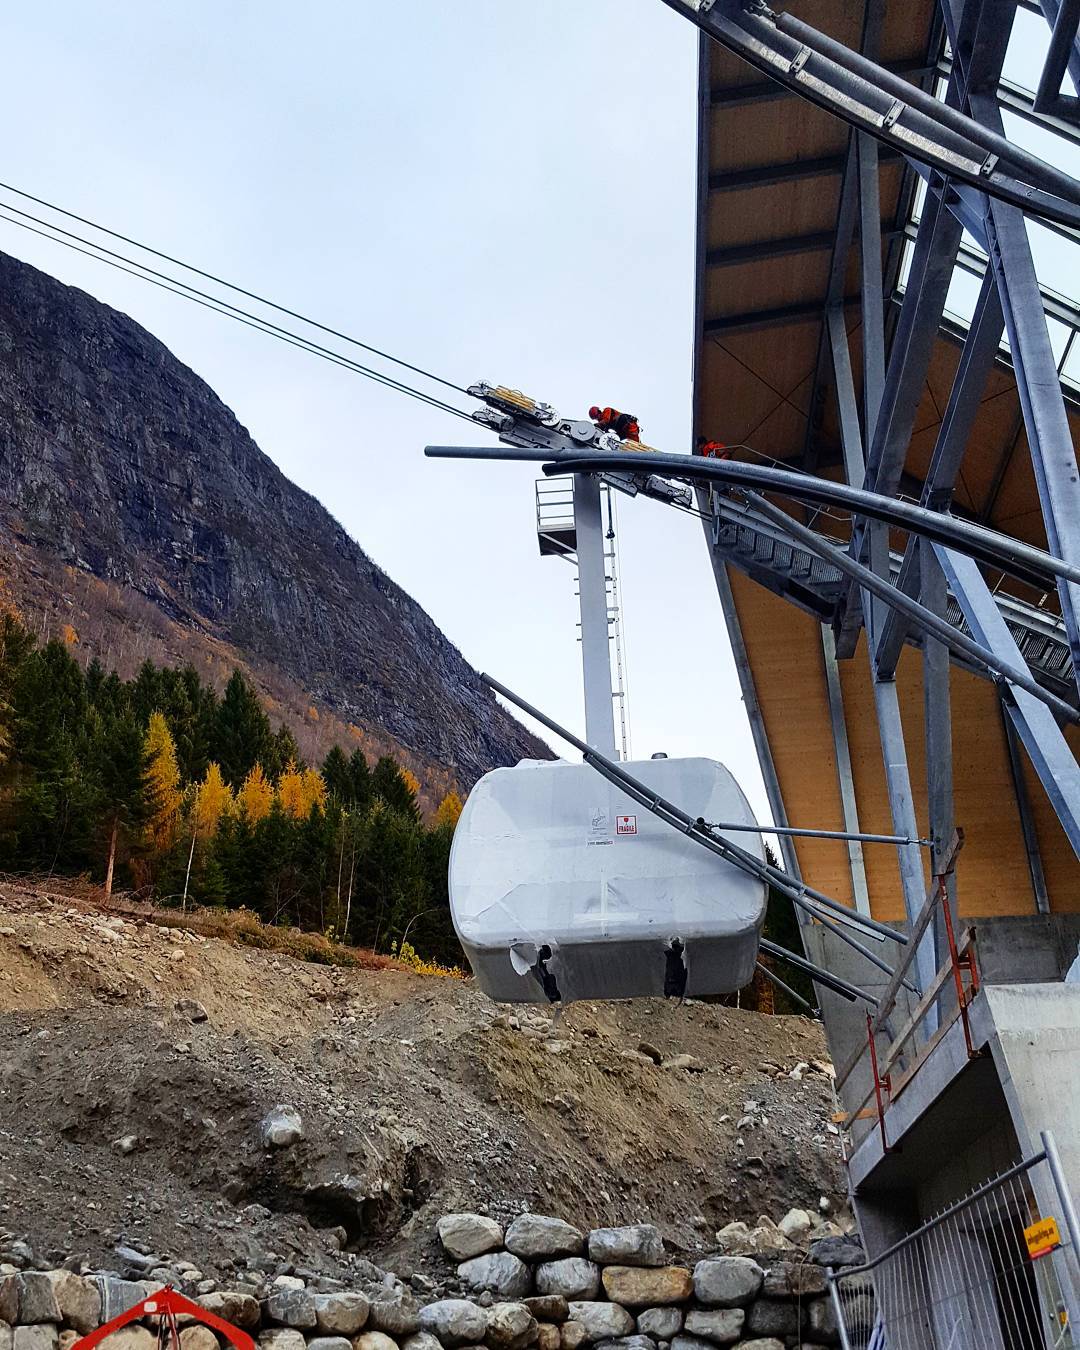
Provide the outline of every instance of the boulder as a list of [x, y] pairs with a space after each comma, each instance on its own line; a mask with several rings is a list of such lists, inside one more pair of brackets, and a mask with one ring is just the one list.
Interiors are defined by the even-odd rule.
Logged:
[[693, 1309], [687, 1313], [685, 1327], [687, 1333], [721, 1345], [730, 1344], [737, 1341], [743, 1328], [746, 1314], [742, 1308], [720, 1308], [718, 1309]]
[[[157, 1350], [158, 1342], [156, 1334], [143, 1326], [135, 1325], [129, 1325], [111, 1334], [108, 1338], [108, 1350]], [[18, 1350], [18, 1337], [16, 1333], [16, 1350]]]
[[726, 1257], [708, 1258], [696, 1263], [693, 1274], [694, 1292], [699, 1302], [707, 1306], [729, 1307], [746, 1305], [756, 1297], [764, 1281], [764, 1272], [756, 1262], [748, 1257]]
[[780, 1221], [778, 1227], [788, 1241], [797, 1245], [806, 1242], [810, 1235], [812, 1228], [812, 1220], [810, 1215], [807, 1211], [797, 1208], [791, 1208]]
[[[748, 1339], [739, 1343], [738, 1350], [785, 1350], [785, 1343], [780, 1339], [773, 1337]], [[811, 1346], [803, 1346], [800, 1350], [816, 1350]]]
[[475, 1292], [488, 1290], [505, 1298], [519, 1298], [531, 1292], [532, 1276], [529, 1266], [509, 1252], [491, 1252], [473, 1258], [458, 1265], [457, 1275]]
[[766, 1270], [762, 1291], [763, 1296], [774, 1298], [799, 1298], [823, 1295], [827, 1290], [827, 1281], [824, 1269], [818, 1265], [796, 1262], [779, 1262]]
[[650, 1337], [640, 1334], [633, 1334], [625, 1337], [613, 1338], [602, 1341], [596, 1343], [596, 1350], [657, 1350], [657, 1343]]
[[[13, 1350], [58, 1350], [58, 1330], [54, 1324], [41, 1323], [33, 1325], [16, 1326], [13, 1331]], [[141, 1328], [137, 1328], [148, 1338], [148, 1343], [140, 1350], [151, 1350], [151, 1346], [156, 1346], [156, 1342], [150, 1341], [150, 1333]], [[128, 1350], [125, 1346], [121, 1350]]]
[[831, 1343], [839, 1340], [839, 1328], [834, 1307], [830, 1298], [811, 1301], [806, 1307], [808, 1329], [811, 1336], [816, 1340]]
[[[92, 1279], [99, 1292], [101, 1300], [101, 1319], [103, 1323], [111, 1320], [147, 1297], [148, 1291], [141, 1282], [129, 1281], [110, 1274], [102, 1274]], [[114, 1349], [110, 1339], [110, 1350]]]
[[862, 1247], [853, 1235], [847, 1238], [827, 1237], [819, 1239], [811, 1243], [809, 1249], [809, 1260], [821, 1266], [830, 1266], [836, 1268], [863, 1264], [866, 1258]]
[[582, 1255], [585, 1245], [585, 1237], [581, 1231], [560, 1219], [525, 1212], [510, 1224], [505, 1233], [505, 1248], [523, 1260], [539, 1262]]
[[395, 1337], [405, 1337], [413, 1334], [419, 1329], [418, 1310], [414, 1299], [402, 1290], [386, 1298], [376, 1299], [371, 1302], [366, 1325], [369, 1329], [382, 1332]]
[[549, 1323], [538, 1324], [536, 1344], [537, 1350], [561, 1350], [561, 1326]]
[[704, 1339], [683, 1333], [674, 1337], [670, 1344], [670, 1350], [714, 1350], [713, 1343]]
[[397, 1342], [390, 1336], [382, 1332], [369, 1330], [362, 1333], [352, 1340], [352, 1350], [398, 1350]]
[[[58, 1338], [58, 1350], [73, 1350], [74, 1345], [81, 1339], [80, 1333], [74, 1329], [60, 1330]], [[0, 1326], [0, 1350], [4, 1350], [3, 1326]], [[7, 1345], [6, 1350], [12, 1350], [13, 1338], [12, 1332], [12, 1344]]]
[[261, 1350], [305, 1350], [305, 1342], [302, 1333], [293, 1329], [274, 1328], [263, 1331], [258, 1337], [258, 1345]]
[[18, 1322], [23, 1325], [50, 1323], [59, 1323], [62, 1319], [52, 1283], [47, 1274], [34, 1272], [23, 1272], [17, 1276], [19, 1307]]
[[585, 1343], [631, 1336], [634, 1330], [634, 1319], [628, 1311], [617, 1303], [594, 1301], [569, 1301], [570, 1319], [585, 1328]]
[[612, 1301], [634, 1308], [679, 1303], [690, 1297], [694, 1289], [691, 1273], [688, 1269], [676, 1266], [652, 1267], [621, 1266], [613, 1265], [603, 1269], [602, 1279], [605, 1290]]
[[214, 1332], [208, 1327], [200, 1324], [192, 1324], [179, 1330], [179, 1338], [180, 1350], [220, 1350], [218, 1339]]
[[257, 1300], [250, 1295], [233, 1291], [215, 1291], [201, 1296], [198, 1300], [201, 1307], [240, 1328], [249, 1332], [258, 1328], [261, 1318], [261, 1311]]
[[571, 1257], [539, 1265], [536, 1270], [536, 1286], [538, 1293], [545, 1295], [560, 1295], [565, 1300], [593, 1300], [600, 1289], [601, 1274], [599, 1265], [583, 1257]]
[[63, 1323], [85, 1335], [97, 1327], [101, 1320], [101, 1295], [96, 1285], [74, 1273], [66, 1270], [48, 1272], [47, 1277], [52, 1287]]
[[774, 1336], [783, 1338], [797, 1336], [800, 1328], [800, 1308], [792, 1302], [759, 1298], [749, 1310], [747, 1321], [747, 1330], [754, 1336]]
[[663, 1266], [666, 1260], [661, 1234], [655, 1226], [650, 1224], [640, 1224], [625, 1227], [597, 1229], [590, 1232], [588, 1240], [588, 1254], [592, 1260], [601, 1264], [646, 1267]]
[[208, 1020], [208, 1013], [202, 1004], [196, 1000], [189, 998], [182, 998], [176, 1002], [175, 1007], [177, 1012], [192, 1023], [200, 1023]]
[[265, 1319], [277, 1325], [300, 1329], [316, 1328], [317, 1322], [313, 1296], [304, 1289], [298, 1289], [274, 1284], [269, 1291], [263, 1305]]
[[537, 1336], [537, 1322], [526, 1306], [518, 1302], [497, 1303], [489, 1312], [487, 1332], [485, 1342], [493, 1350], [523, 1350]]
[[497, 1222], [485, 1216], [469, 1213], [457, 1213], [443, 1216], [437, 1224], [438, 1237], [446, 1253], [457, 1261], [464, 1261], [503, 1246], [503, 1229]]
[[[567, 1298], [559, 1294], [542, 1293], [537, 1296], [526, 1298], [522, 1301], [538, 1322], [548, 1322], [561, 1323], [567, 1320], [569, 1315]], [[537, 1283], [539, 1289], [539, 1277]]]
[[441, 1343], [435, 1336], [428, 1332], [420, 1331], [409, 1336], [402, 1342], [402, 1350], [441, 1350]]
[[0, 1275], [0, 1322], [12, 1326], [18, 1321], [19, 1299], [19, 1290], [18, 1279], [15, 1274]]
[[334, 1292], [313, 1295], [317, 1330], [322, 1337], [337, 1336], [353, 1337], [366, 1326], [369, 1314], [369, 1302], [363, 1294], [350, 1292]]
[[280, 1104], [273, 1107], [262, 1120], [259, 1127], [260, 1138], [264, 1146], [270, 1148], [284, 1148], [292, 1145], [304, 1138], [304, 1130], [301, 1115], [296, 1107], [285, 1104]]
[[349, 1337], [337, 1335], [319, 1336], [307, 1340], [307, 1350], [351, 1350], [351, 1341]]
[[671, 1306], [650, 1308], [637, 1315], [637, 1330], [657, 1341], [669, 1341], [680, 1332], [683, 1326], [683, 1313], [681, 1309]]
[[435, 1336], [445, 1347], [458, 1347], [481, 1342], [486, 1334], [488, 1313], [465, 1299], [443, 1299], [428, 1305], [419, 1311], [419, 1330]]
[[4, 1320], [0, 1320], [0, 1350], [12, 1350], [13, 1344], [13, 1326]]
[[560, 1326], [560, 1344], [561, 1350], [578, 1350], [586, 1341], [587, 1335], [586, 1328], [579, 1322], [572, 1320], [568, 1320]]

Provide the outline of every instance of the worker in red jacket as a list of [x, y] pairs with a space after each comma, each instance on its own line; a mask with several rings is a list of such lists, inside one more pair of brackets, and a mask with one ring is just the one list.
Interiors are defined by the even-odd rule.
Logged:
[[640, 429], [636, 416], [610, 407], [601, 407], [594, 405], [589, 409], [589, 416], [601, 431], [613, 430], [620, 439], [640, 442]]
[[716, 440], [708, 440], [702, 436], [698, 438], [698, 453], [704, 457], [724, 459], [730, 459], [733, 449]]

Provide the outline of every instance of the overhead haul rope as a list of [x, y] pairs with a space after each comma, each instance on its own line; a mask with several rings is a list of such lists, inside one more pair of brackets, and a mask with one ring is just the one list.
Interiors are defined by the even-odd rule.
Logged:
[[[438, 397], [352, 359], [303, 335], [172, 276], [18, 208], [0, 200], [0, 219], [114, 268], [314, 355], [435, 408], [474, 423], [469, 414]], [[455, 390], [458, 386], [342, 334], [344, 340], [386, 356], [391, 361], [414, 370]], [[336, 335], [336, 330], [298, 315], [303, 322]], [[257, 301], [288, 315], [294, 312], [256, 296]], [[253, 294], [226, 282], [220, 283], [243, 294]], [[16, 219], [4, 211], [14, 212], [26, 219]], [[208, 275], [195, 268], [189, 268], [201, 275]]]
[[329, 334], [460, 393], [467, 393], [465, 388], [379, 348], [340, 331], [197, 267], [87, 218], [9, 184], [0, 182], [0, 188], [80, 223], [193, 273]]

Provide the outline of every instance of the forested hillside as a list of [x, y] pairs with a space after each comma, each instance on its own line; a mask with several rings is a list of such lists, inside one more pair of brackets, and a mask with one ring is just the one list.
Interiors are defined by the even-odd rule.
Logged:
[[10, 871], [90, 875], [107, 887], [134, 888], [166, 904], [248, 907], [266, 922], [293, 924], [381, 951], [397, 950], [405, 939], [425, 955], [453, 963], [461, 957], [449, 918], [446, 883], [449, 848], [461, 802], [456, 793], [447, 793], [430, 823], [420, 818], [417, 779], [386, 755], [370, 766], [361, 749], [331, 748], [320, 767], [305, 764], [286, 725], [274, 728], [245, 675], [236, 669], [221, 696], [192, 669], [145, 665], [127, 682], [93, 659], [83, 670], [63, 639], [39, 645], [10, 612], [0, 620], [0, 866]]

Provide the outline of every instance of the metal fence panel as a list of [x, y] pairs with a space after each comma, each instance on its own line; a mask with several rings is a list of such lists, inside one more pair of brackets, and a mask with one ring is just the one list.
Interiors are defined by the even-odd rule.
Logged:
[[[1051, 1137], [1043, 1151], [980, 1187], [933, 1218], [866, 1266], [830, 1273], [841, 1344], [847, 1350], [1063, 1350], [1080, 1346], [1080, 1274], [1073, 1207], [1057, 1168]], [[1039, 1256], [1030, 1252], [1025, 1230], [1050, 1216], [1057, 1220], [1061, 1245]]]

